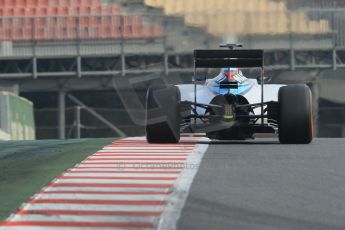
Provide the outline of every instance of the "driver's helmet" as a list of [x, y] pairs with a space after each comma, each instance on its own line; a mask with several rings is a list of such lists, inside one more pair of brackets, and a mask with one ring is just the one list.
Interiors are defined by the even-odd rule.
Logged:
[[239, 68], [224, 68], [220, 71], [222, 72], [216, 77], [215, 81], [218, 83], [234, 82], [236, 81], [240, 83], [241, 83], [246, 80], [242, 72]]
[[238, 75], [242, 75], [243, 77], [242, 71], [238, 68], [225, 68], [222, 70], [224, 75], [226, 76], [228, 81], [236, 81], [235, 76]]

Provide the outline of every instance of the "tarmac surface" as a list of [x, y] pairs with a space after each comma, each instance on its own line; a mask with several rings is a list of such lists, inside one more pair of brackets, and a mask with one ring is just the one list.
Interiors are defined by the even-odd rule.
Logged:
[[246, 142], [215, 142], [210, 144], [208, 150], [205, 154], [197, 174], [193, 182], [188, 198], [177, 225], [177, 229], [220, 229], [244, 229], [248, 230], [273, 229], [311, 229], [316, 230], [345, 229], [345, 139], [315, 139], [311, 145], [282, 145], [272, 138]]

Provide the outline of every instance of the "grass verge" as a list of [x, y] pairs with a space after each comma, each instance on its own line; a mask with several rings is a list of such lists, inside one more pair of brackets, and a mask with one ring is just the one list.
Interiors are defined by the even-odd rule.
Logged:
[[65, 140], [19, 141], [0, 142], [0, 221], [2, 221], [19, 208], [21, 204], [47, 184], [52, 180], [58, 176], [65, 170], [70, 168], [106, 145], [111, 143], [114, 139], [106, 138], [108, 139], [87, 139]]

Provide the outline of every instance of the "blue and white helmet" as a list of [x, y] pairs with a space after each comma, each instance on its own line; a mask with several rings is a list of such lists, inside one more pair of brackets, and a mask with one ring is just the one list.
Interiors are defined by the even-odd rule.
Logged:
[[215, 80], [217, 83], [226, 82], [231, 82], [238, 81], [236, 82], [242, 83], [246, 81], [248, 79], [243, 75], [242, 71], [238, 68], [224, 68], [220, 71], [222, 72], [215, 78]]

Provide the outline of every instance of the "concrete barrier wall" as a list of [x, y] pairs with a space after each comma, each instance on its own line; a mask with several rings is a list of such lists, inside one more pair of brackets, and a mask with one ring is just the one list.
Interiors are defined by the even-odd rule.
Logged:
[[0, 140], [11, 140], [11, 137], [9, 133], [5, 132], [1, 129], [0, 130]]
[[[33, 104], [29, 101], [24, 98], [18, 96], [14, 94], [6, 92], [0, 92], [0, 128], [2, 131], [0, 137], [1, 139], [22, 140], [35, 140], [35, 125], [33, 111]], [[9, 135], [9, 139], [7, 135]]]

